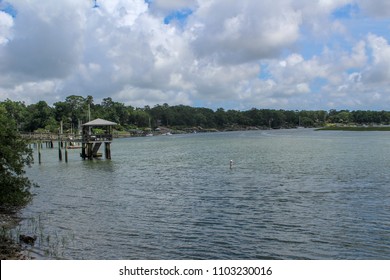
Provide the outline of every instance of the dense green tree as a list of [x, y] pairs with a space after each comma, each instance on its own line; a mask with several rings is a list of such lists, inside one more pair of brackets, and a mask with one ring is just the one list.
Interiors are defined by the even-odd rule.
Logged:
[[24, 130], [24, 126], [26, 121], [27, 115], [27, 111], [26, 106], [24, 102], [16, 101], [12, 101], [8, 99], [1, 103], [3, 104], [2, 105], [6, 110], [9, 116], [16, 122], [18, 131], [19, 130]]
[[117, 123], [120, 125], [124, 126], [129, 124], [129, 120], [130, 114], [133, 109], [131, 106], [127, 107], [122, 103], [113, 101], [111, 97], [108, 97], [103, 99], [100, 105], [97, 105], [93, 106], [92, 110], [92, 114], [94, 117], [106, 119]]
[[26, 131], [33, 132], [38, 129], [42, 128], [43, 129], [47, 126], [52, 124], [54, 117], [54, 112], [53, 108], [48, 105], [45, 101], [39, 101], [38, 103], [27, 106], [27, 114], [26, 121], [24, 127]]
[[352, 121], [353, 120], [352, 117], [353, 114], [347, 110], [343, 110], [339, 111], [333, 109], [329, 111], [328, 120], [332, 123], [348, 123]]
[[225, 110], [222, 108], [218, 108], [216, 112], [215, 113], [215, 120], [218, 127], [222, 127], [226, 125], [228, 123], [228, 119]]
[[246, 117], [240, 122], [237, 124], [244, 125], [260, 126], [264, 126], [268, 125], [268, 120], [266, 120], [263, 113], [265, 112], [260, 110], [253, 108], [241, 114]]
[[88, 106], [93, 106], [93, 99], [90, 95], [86, 98], [76, 95], [73, 95], [66, 97], [65, 101], [61, 101], [54, 103], [54, 109], [55, 107], [54, 113], [56, 121], [59, 123], [62, 121], [64, 130], [74, 129], [78, 128], [80, 122], [84, 123], [88, 121], [89, 118], [88, 111], [89, 113]]
[[71, 122], [76, 126], [80, 120], [87, 120], [88, 112], [87, 99], [81, 96], [75, 95], [71, 95], [66, 98], [65, 101], [68, 104], [70, 108], [71, 114], [70, 113]]
[[22, 139], [17, 130], [17, 126], [16, 121], [11, 117], [12, 112], [8, 112], [5, 108], [3, 104], [0, 104], [0, 208], [4, 210], [15, 207], [23, 206], [28, 203], [31, 198], [29, 190], [32, 185], [28, 178], [24, 176], [25, 172], [24, 168], [32, 163], [33, 159], [31, 149], [29, 149], [26, 142]]
[[359, 111], [337, 110], [333, 109], [328, 112], [323, 110], [304, 110], [300, 111], [286, 110], [261, 109], [253, 108], [247, 111], [227, 110], [219, 108], [215, 111], [208, 108], [201, 108], [182, 105], [169, 106], [166, 102], [162, 105], [157, 104], [152, 108], [148, 106], [135, 109], [122, 103], [114, 101], [111, 97], [104, 98], [100, 104], [95, 104], [92, 96], [83, 97], [75, 95], [70, 95], [63, 101], [56, 102], [52, 108], [44, 100], [27, 106], [22, 102], [15, 102], [8, 99], [0, 103], [9, 113], [15, 121], [20, 131], [35, 131], [39, 129], [45, 129], [54, 132], [58, 131], [61, 120], [65, 131], [71, 128], [77, 128], [80, 122], [85, 123], [90, 119], [101, 118], [118, 123], [117, 129], [124, 129], [138, 127], [148, 127], [167, 126], [179, 128], [198, 126], [206, 128], [233, 128], [250, 126], [274, 128], [290, 128], [299, 126], [312, 127], [322, 126], [327, 123], [346, 124], [350, 123], [363, 124], [390, 124], [390, 111]]
[[170, 113], [172, 117], [172, 120], [170, 121], [170, 125], [175, 126], [186, 126], [191, 127], [196, 125], [195, 120], [193, 117], [195, 114], [194, 108], [184, 105], [177, 105], [179, 106], [174, 106], [170, 107]]
[[162, 106], [158, 104], [151, 109], [150, 112], [154, 125], [163, 125], [168, 126], [170, 125], [173, 118], [174, 110], [174, 108], [172, 108], [166, 103], [165, 102]]
[[134, 125], [141, 128], [149, 127], [149, 124], [150, 116], [145, 110], [141, 108], [136, 108], [138, 109], [133, 110], [130, 115], [129, 118], [129, 122]]

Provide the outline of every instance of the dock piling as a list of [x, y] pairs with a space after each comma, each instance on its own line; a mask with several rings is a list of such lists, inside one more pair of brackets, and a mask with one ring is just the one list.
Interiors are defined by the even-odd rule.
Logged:
[[62, 161], [62, 152], [61, 147], [61, 143], [59, 140], [58, 145], [58, 149], [59, 157], [59, 161]]
[[106, 142], [105, 145], [105, 155], [106, 159], [111, 159], [111, 153], [110, 146], [110, 142]]
[[67, 164], [68, 160], [68, 154], [67, 147], [67, 143], [65, 140], [65, 153], [64, 151], [65, 155], [65, 161]]
[[38, 145], [37, 143], [38, 149], [38, 161], [40, 165], [41, 163], [41, 144], [38, 140]]

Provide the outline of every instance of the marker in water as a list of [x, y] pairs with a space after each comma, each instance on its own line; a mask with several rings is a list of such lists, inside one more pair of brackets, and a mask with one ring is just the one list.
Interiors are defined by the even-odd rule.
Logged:
[[233, 167], [233, 162], [234, 164], [233, 160], [230, 160], [230, 169], [234, 168]]

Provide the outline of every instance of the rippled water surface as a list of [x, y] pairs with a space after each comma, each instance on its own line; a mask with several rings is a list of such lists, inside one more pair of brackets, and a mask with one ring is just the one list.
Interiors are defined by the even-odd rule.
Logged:
[[[22, 213], [24, 219], [16, 232], [26, 234], [35, 234], [39, 237], [33, 250], [38, 258], [93, 259], [390, 259], [390, 132], [340, 132], [300, 129], [181, 135], [123, 139], [116, 139], [112, 145], [112, 160], [82, 161], [79, 156], [79, 150], [69, 150], [69, 163], [58, 162], [58, 149], [43, 149], [43, 163], [28, 170], [28, 176], [41, 186], [33, 190], [36, 195], [33, 201]], [[233, 169], [228, 168], [231, 158], [234, 162]]]

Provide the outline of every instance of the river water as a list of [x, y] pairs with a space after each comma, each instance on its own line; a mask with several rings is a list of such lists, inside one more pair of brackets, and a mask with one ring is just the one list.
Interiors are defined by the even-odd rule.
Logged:
[[[315, 131], [311, 129], [280, 130], [194, 134], [137, 138], [115, 139], [112, 145], [112, 160], [82, 160], [79, 156], [80, 150], [69, 150], [69, 163], [58, 161], [58, 149], [42, 149], [42, 165], [35, 163], [27, 172], [28, 176], [41, 187], [32, 189], [35, 195], [33, 201], [22, 213], [23, 220], [14, 233], [37, 235], [38, 239], [32, 251], [33, 256], [39, 259], [295, 259], [390, 259], [390, 132], [359, 132]], [[234, 161], [233, 169], [229, 167], [230, 159]]]

